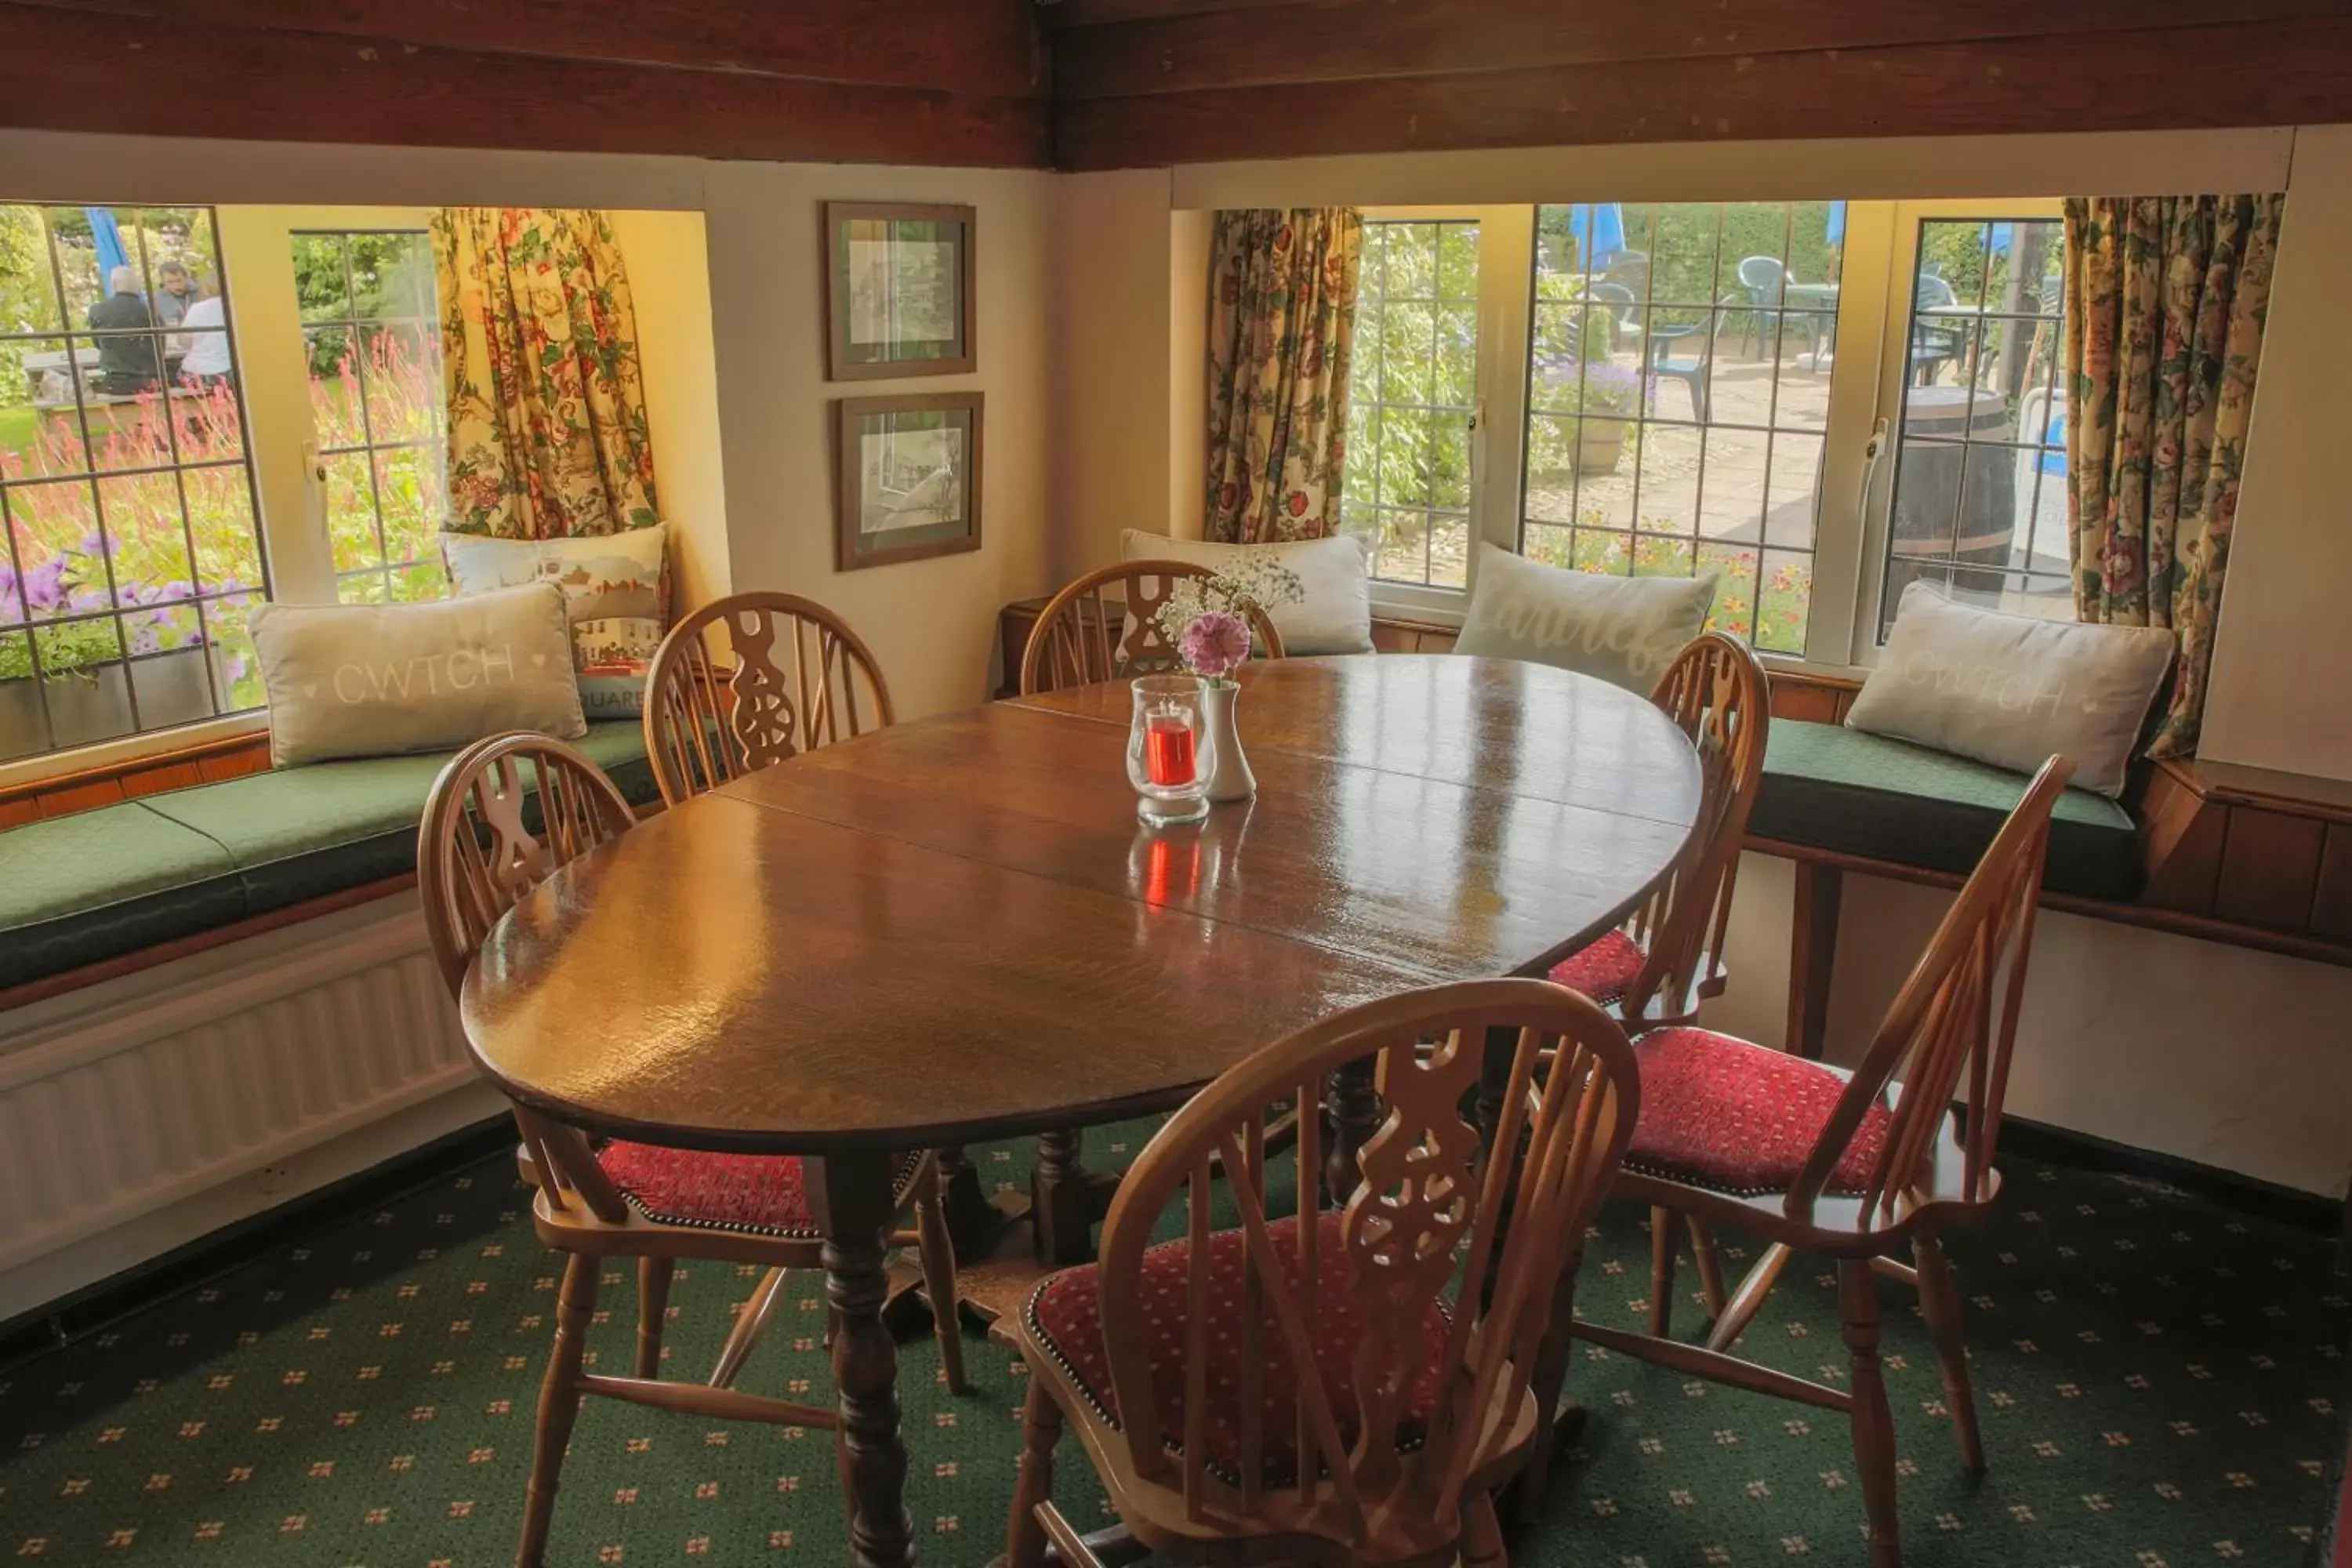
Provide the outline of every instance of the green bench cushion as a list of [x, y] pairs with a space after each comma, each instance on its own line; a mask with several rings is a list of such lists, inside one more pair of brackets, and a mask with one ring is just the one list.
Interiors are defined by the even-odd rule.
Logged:
[[[1972, 870], [2028, 784], [2026, 777], [1958, 756], [1835, 725], [1777, 719], [1771, 724], [1761, 784], [1749, 826], [1750, 836], [1963, 875]], [[2142, 861], [2134, 821], [2116, 801], [2070, 788], [2054, 807], [2044, 887], [2085, 897], [2128, 900], [2138, 893]]]
[[[0, 832], [0, 987], [17, 984], [415, 870], [418, 825], [430, 786], [453, 752], [328, 763], [257, 774], [151, 796]], [[579, 747], [604, 768], [633, 804], [658, 798], [636, 721], [592, 724]]]

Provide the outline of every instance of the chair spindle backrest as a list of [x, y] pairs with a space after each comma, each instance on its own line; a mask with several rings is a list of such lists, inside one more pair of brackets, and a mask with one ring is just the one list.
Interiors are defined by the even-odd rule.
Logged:
[[1719, 970], [1741, 848], [1760, 780], [1769, 725], [1769, 678], [1743, 639], [1712, 631], [1693, 640], [1675, 659], [1654, 692], [1653, 700], [1694, 742], [1703, 772], [1700, 810], [1688, 846], [1630, 922], [1648, 956], [1622, 1002], [1623, 1016], [1638, 1020], [1656, 998], [1678, 1015], [1694, 1005], [1700, 986]]
[[[494, 925], [514, 905], [561, 867], [630, 829], [635, 816], [625, 796], [593, 761], [564, 742], [534, 733], [516, 732], [488, 738], [462, 750], [441, 772], [428, 795], [419, 836], [419, 890], [430, 942], [453, 998]], [[604, 1221], [621, 1224], [628, 1212], [578, 1131], [517, 1106], [512, 1109], [550, 1202], [562, 1208], [575, 1194]]]
[[656, 652], [648, 676], [644, 718], [648, 752], [664, 801], [672, 806], [741, 774], [895, 721], [887, 683], [872, 651], [839, 616], [815, 602], [785, 593], [756, 592], [732, 595], [702, 607], [673, 626]]
[[[1213, 577], [1213, 568], [1180, 561], [1153, 559], [1125, 562], [1086, 574], [1058, 592], [1040, 614], [1024, 647], [1018, 686], [1023, 696], [1178, 668], [1181, 660], [1155, 618], [1176, 582]], [[1262, 658], [1284, 658], [1281, 637], [1264, 612], [1253, 610], [1249, 616]]]
[[[1101, 1324], [1130, 1463], [1139, 1475], [1181, 1488], [1190, 1515], [1272, 1515], [1327, 1541], [1360, 1546], [1376, 1519], [1454, 1520], [1465, 1482], [1507, 1435], [1519, 1410], [1559, 1279], [1615, 1173], [1638, 1112], [1637, 1068], [1622, 1029], [1590, 1000], [1544, 982], [1514, 979], [1450, 984], [1402, 994], [1342, 1013], [1267, 1047], [1222, 1077], [1168, 1121], [1124, 1177], [1102, 1233]], [[1182, 1187], [1190, 1239], [1184, 1416], [1181, 1455], [1169, 1454], [1152, 1377], [1141, 1268], [1157, 1221]], [[1321, 1212], [1319, 1107], [1329, 1074], [1370, 1057], [1386, 1114], [1357, 1158], [1362, 1180], [1334, 1216]], [[1315, 1355], [1318, 1297], [1343, 1291], [1363, 1330], [1350, 1380], [1360, 1430], [1348, 1435]], [[1221, 1480], [1206, 1461], [1213, 1335], [1233, 1337], [1239, 1356], [1237, 1478]], [[1243, 1227], [1239, 1321], [1210, 1322], [1210, 1225], [1218, 1170]], [[1511, 1074], [1495, 1148], [1526, 1150], [1522, 1163], [1491, 1159], [1460, 1106], [1475, 1083], [1490, 1037], [1511, 1042]], [[1424, 1324], [1433, 1303], [1451, 1299], [1440, 1398], [1417, 1450], [1399, 1453], [1398, 1431], [1425, 1359]], [[1263, 1135], [1269, 1110], [1286, 1100], [1301, 1107], [1286, 1215], [1279, 1159], [1269, 1161]], [[1297, 1475], [1269, 1494], [1262, 1460], [1273, 1432], [1296, 1442]], [[1291, 1399], [1268, 1410], [1268, 1360], [1280, 1352], [1297, 1373]], [[1286, 1268], [1273, 1231], [1286, 1218], [1297, 1226]]]
[[1786, 1211], [1800, 1219], [1810, 1215], [1871, 1105], [1897, 1084], [1885, 1142], [1862, 1196], [1865, 1219], [1874, 1211], [1897, 1218], [1902, 1199], [1927, 1177], [1944, 1121], [1957, 1096], [1967, 1109], [1960, 1187], [1965, 1202], [1990, 1201], [1992, 1163], [2048, 845], [2051, 814], [2074, 767], [2070, 759], [2053, 755], [2042, 766], [1955, 900], [1891, 1005], [1789, 1194]]

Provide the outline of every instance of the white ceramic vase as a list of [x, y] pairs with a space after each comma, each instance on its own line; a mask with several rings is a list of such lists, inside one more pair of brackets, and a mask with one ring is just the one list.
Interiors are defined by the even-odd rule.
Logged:
[[1236, 711], [1240, 688], [1230, 681], [1202, 680], [1201, 707], [1211, 768], [1204, 793], [1211, 803], [1222, 804], [1249, 799], [1255, 795], [1257, 784], [1239, 740]]

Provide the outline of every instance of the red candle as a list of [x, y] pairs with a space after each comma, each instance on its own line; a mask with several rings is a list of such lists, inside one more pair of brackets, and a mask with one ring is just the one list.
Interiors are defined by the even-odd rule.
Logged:
[[1180, 718], [1155, 716], [1148, 719], [1145, 737], [1147, 774], [1153, 784], [1165, 787], [1191, 784], [1195, 776], [1195, 740], [1192, 729]]

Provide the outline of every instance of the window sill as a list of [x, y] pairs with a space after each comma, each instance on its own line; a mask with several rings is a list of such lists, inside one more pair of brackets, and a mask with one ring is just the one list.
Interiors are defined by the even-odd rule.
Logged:
[[268, 733], [268, 711], [256, 710], [0, 763], [0, 803], [17, 796], [67, 788], [86, 778], [134, 771], [141, 763], [158, 758], [226, 748]]

